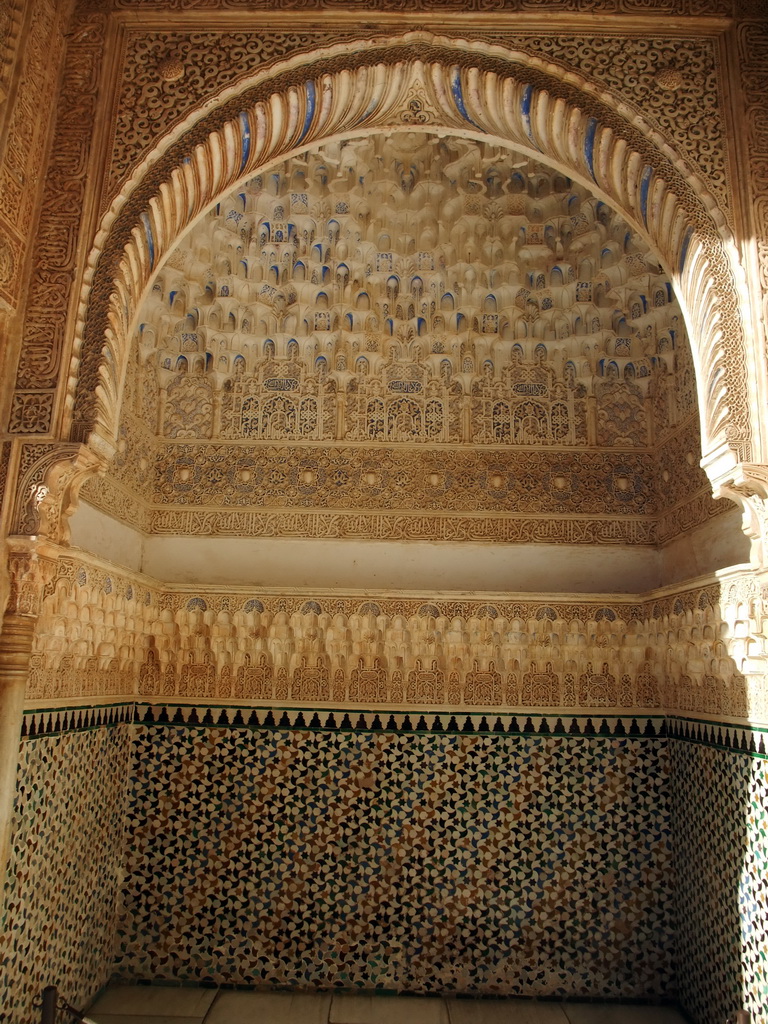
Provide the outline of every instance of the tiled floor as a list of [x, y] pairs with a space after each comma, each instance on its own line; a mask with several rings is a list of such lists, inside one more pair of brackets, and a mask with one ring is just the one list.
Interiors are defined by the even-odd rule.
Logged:
[[683, 1016], [667, 1008], [622, 1005], [557, 1003], [520, 1000], [475, 1000], [341, 994], [307, 994], [240, 992], [172, 987], [118, 986], [104, 992], [88, 1011], [88, 1017], [97, 1024], [684, 1024]]

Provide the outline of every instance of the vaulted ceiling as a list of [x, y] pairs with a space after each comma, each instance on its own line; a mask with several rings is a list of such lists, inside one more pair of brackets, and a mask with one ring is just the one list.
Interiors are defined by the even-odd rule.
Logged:
[[714, 504], [701, 469], [694, 374], [683, 318], [666, 275], [648, 246], [614, 211], [556, 170], [505, 149], [467, 139], [406, 131], [328, 144], [285, 161], [244, 184], [201, 217], [166, 260], [142, 306], [124, 404], [122, 440], [110, 480], [88, 487], [89, 500], [151, 534], [308, 539], [633, 546], [653, 547], [705, 522], [728, 503]]

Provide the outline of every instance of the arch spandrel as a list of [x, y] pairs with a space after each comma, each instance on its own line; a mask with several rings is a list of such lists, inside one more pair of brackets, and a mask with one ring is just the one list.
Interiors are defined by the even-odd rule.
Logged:
[[270, 78], [239, 92], [190, 124], [136, 175], [125, 196], [106, 217], [81, 307], [80, 348], [74, 359], [68, 397], [72, 436], [111, 447], [115, 436], [128, 343], [140, 298], [174, 242], [219, 196], [265, 167], [322, 140], [419, 127], [498, 142], [559, 168], [619, 210], [631, 226], [650, 241], [671, 276], [688, 324], [697, 375], [704, 455], [718, 452], [718, 473], [727, 475], [734, 464], [754, 457], [745, 368], [745, 351], [740, 312], [740, 269], [732, 258], [724, 218], [683, 160], [655, 133], [651, 142], [637, 125], [583, 87], [583, 80], [556, 80], [542, 68], [514, 63], [487, 52], [480, 57], [471, 44], [446, 44], [424, 34], [384, 46], [369, 44], [350, 61], [348, 48], [287, 68], [273, 70]]

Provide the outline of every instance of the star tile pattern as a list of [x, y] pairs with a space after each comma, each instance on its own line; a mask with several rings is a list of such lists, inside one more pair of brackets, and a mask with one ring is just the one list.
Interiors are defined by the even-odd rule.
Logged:
[[735, 1007], [746, 1006], [761, 1024], [768, 1004], [768, 813], [768, 764], [761, 735], [671, 722], [671, 738], [662, 722], [574, 720], [565, 736], [559, 720], [488, 722], [469, 717], [441, 724], [368, 714], [355, 725], [342, 715], [303, 728], [296, 716], [233, 709], [225, 720], [217, 709], [139, 708], [139, 725], [132, 704], [89, 711], [29, 712], [22, 745], [12, 871], [3, 904], [3, 1008], [20, 1024], [37, 1024], [39, 990], [55, 979], [70, 1002], [83, 1006], [109, 978], [166, 978], [304, 989], [324, 988], [628, 998], [676, 997], [698, 1024], [719, 1024]]
[[668, 994], [672, 988], [671, 833], [665, 740], [603, 737], [588, 738], [338, 731], [221, 729], [146, 725], [138, 727], [128, 825], [127, 879], [119, 925], [118, 974], [125, 979], [171, 977], [194, 981], [306, 987], [378, 988], [408, 991], [630, 997]]
[[673, 786], [673, 828], [677, 884], [676, 890], [680, 997], [695, 1021], [721, 1021], [743, 1006], [751, 1012], [755, 1021], [766, 1021], [768, 1012], [768, 759], [717, 750], [701, 744], [673, 741], [670, 746]]
[[28, 738], [21, 746], [11, 860], [0, 920], [0, 1019], [13, 1024], [37, 1024], [40, 1018], [39, 999], [44, 986], [56, 983], [63, 998], [77, 1006], [85, 1005], [110, 978], [118, 872], [122, 858], [125, 784], [130, 752], [130, 726], [124, 722]]

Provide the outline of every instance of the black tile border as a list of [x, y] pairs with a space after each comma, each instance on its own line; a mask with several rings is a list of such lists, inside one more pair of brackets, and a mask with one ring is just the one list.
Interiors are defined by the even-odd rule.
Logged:
[[728, 750], [763, 759], [768, 759], [768, 729], [739, 724], [714, 722], [706, 720], [675, 717], [671, 716], [667, 720], [669, 736], [673, 739]]
[[223, 728], [357, 732], [389, 732], [393, 733], [540, 736], [579, 738], [666, 738], [703, 745], [768, 760], [768, 728], [675, 716], [651, 715], [550, 714], [519, 712], [490, 712], [396, 711], [385, 709], [314, 708], [283, 706], [260, 706], [204, 703], [149, 703], [123, 702], [86, 707], [34, 709], [24, 712], [21, 734], [22, 740], [127, 723], [195, 728]]
[[450, 734], [584, 737], [662, 737], [666, 735], [666, 724], [663, 716], [546, 715], [508, 712], [490, 713], [486, 712], [394, 711], [383, 709], [310, 708], [253, 706], [170, 704], [137, 704], [136, 722], [145, 725], [258, 729], [301, 729], [310, 731], [427, 733]]
[[132, 702], [116, 703], [89, 707], [84, 706], [24, 711], [20, 737], [22, 741], [70, 732], [79, 732], [134, 722], [136, 717], [136, 704]]

